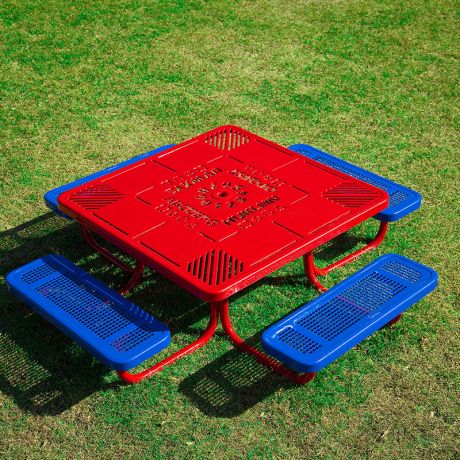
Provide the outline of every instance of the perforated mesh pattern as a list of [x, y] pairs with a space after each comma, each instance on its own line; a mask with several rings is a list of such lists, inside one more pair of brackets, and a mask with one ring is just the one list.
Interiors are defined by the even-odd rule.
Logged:
[[96, 210], [120, 200], [125, 196], [110, 185], [106, 184], [95, 184], [83, 189], [81, 189], [71, 195], [70, 198], [73, 202], [85, 209], [90, 210]]
[[118, 370], [132, 369], [151, 356], [165, 348], [170, 343], [170, 333], [167, 326], [139, 307], [104, 285], [60, 255], [48, 255], [11, 272], [5, 277], [11, 291], [27, 302], [33, 309], [109, 367]]
[[[333, 159], [325, 158], [321, 155], [309, 156], [309, 152], [303, 149], [298, 149], [298, 153], [304, 153], [312, 159], [326, 165], [334, 168], [351, 176], [366, 182], [388, 192], [391, 188], [388, 184], [372, 176], [369, 176], [343, 164], [335, 161]], [[389, 207], [397, 206], [407, 200], [408, 196], [402, 191], [398, 190], [390, 194], [389, 199]]]
[[386, 302], [394, 297], [405, 289], [405, 286], [395, 281], [376, 272], [374, 272], [323, 305], [316, 310], [297, 320], [296, 324], [317, 335], [328, 341], [332, 340], [369, 313], [379, 308]]
[[221, 150], [232, 150], [250, 142], [250, 138], [247, 134], [242, 132], [239, 130], [231, 128], [226, 128], [224, 129], [219, 129], [207, 135], [204, 140], [205, 143]]
[[49, 275], [55, 271], [55, 268], [47, 264], [42, 265], [32, 270], [24, 273], [21, 277], [22, 281], [28, 284], [32, 284]]
[[412, 283], [415, 283], [421, 279], [423, 275], [421, 272], [400, 263], [393, 261], [389, 261], [391, 262], [386, 263], [382, 268], [387, 271], [394, 275], [404, 279]]
[[147, 328], [144, 327], [133, 330], [123, 335], [112, 342], [110, 345], [120, 352], [125, 352], [130, 350], [147, 339], [152, 336], [153, 332]]
[[399, 316], [409, 307], [433, 290], [437, 283], [437, 275], [433, 270], [399, 255], [389, 254], [379, 258], [363, 269], [337, 285], [311, 302], [304, 305], [267, 329], [262, 335], [262, 341], [265, 351], [298, 372], [316, 372], [344, 354], [358, 343]]
[[401, 191], [396, 191], [389, 196], [389, 207], [395, 206], [398, 205], [406, 200], [407, 200], [407, 194]]
[[244, 268], [242, 261], [222, 250], [216, 251], [212, 250], [189, 262], [187, 266], [187, 271], [197, 278], [210, 285], [218, 285], [223, 282], [242, 272]]
[[303, 354], [310, 354], [319, 349], [321, 345], [307, 337], [301, 334], [292, 328], [286, 328], [277, 334], [277, 339], [295, 349]]
[[364, 173], [357, 171], [354, 169], [346, 166], [339, 162], [335, 162], [334, 160], [318, 155], [310, 158], [331, 167], [370, 184], [387, 191], [390, 189], [389, 185], [384, 182], [379, 180], [374, 177], [370, 177]]
[[380, 307], [386, 302], [401, 292], [406, 288], [404, 285], [381, 274], [374, 272], [343, 292], [343, 296], [356, 304], [361, 308], [365, 308], [370, 312], [375, 310]]
[[297, 321], [297, 324], [319, 336], [327, 340], [332, 340], [346, 329], [354, 324], [363, 316], [368, 312], [366, 311], [361, 311], [345, 299], [341, 298], [335, 298], [330, 301], [320, 308], [309, 315]]
[[358, 183], [344, 182], [324, 192], [323, 196], [329, 200], [348, 208], [358, 208], [373, 200], [379, 196], [378, 192], [362, 186]]
[[97, 292], [92, 290], [71, 274], [67, 273], [60, 276], [35, 288], [35, 290], [45, 297], [60, 309], [67, 313], [102, 339], [106, 338], [114, 333], [130, 324], [134, 319], [129, 317], [118, 305], [112, 302], [106, 297]]

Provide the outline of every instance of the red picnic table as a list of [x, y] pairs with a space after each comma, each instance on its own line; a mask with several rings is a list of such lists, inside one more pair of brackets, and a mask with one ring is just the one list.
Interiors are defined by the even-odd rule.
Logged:
[[[229, 315], [228, 301], [231, 296], [299, 257], [304, 256], [306, 276], [318, 289], [322, 288], [313, 271], [312, 251], [316, 248], [378, 213], [388, 206], [388, 194], [382, 190], [236, 126], [222, 126], [172, 147], [159, 154], [146, 158], [61, 194], [58, 199], [60, 209], [80, 223], [85, 238], [97, 249], [108, 254], [92, 237], [91, 232], [99, 235], [136, 259], [137, 265], [128, 288], [138, 283], [144, 264], [210, 304], [210, 318], [208, 326], [199, 339], [146, 370], [136, 374], [119, 370], [120, 377], [129, 382], [139, 381], [205, 344], [213, 334], [220, 316], [224, 331], [237, 347], [255, 356], [258, 361], [298, 382], [308, 381], [315, 374], [298, 374], [243, 341], [234, 330]], [[114, 259], [123, 268], [128, 268]]]

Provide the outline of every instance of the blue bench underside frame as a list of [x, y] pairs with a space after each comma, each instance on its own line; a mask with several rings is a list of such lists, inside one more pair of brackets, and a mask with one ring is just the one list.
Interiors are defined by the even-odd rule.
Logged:
[[366, 170], [306, 144], [295, 144], [288, 147], [289, 149], [306, 156], [311, 159], [317, 161], [386, 191], [389, 195], [389, 206], [384, 210], [373, 217], [384, 222], [391, 222], [396, 221], [416, 210], [421, 206], [422, 196], [417, 192], [376, 174]]
[[176, 144], [167, 144], [151, 151], [142, 154], [129, 159], [118, 164], [104, 169], [66, 184], [62, 185], [47, 192], [44, 196], [45, 203], [47, 207], [60, 216], [70, 220], [72, 219], [58, 208], [58, 196], [62, 193], [66, 191], [88, 182], [104, 175], [110, 173], [135, 162], [148, 157], [159, 153], [175, 145]]
[[60, 255], [47, 255], [13, 271], [7, 275], [6, 280], [11, 292], [47, 320], [110, 368], [117, 370], [127, 370], [137, 366], [166, 347], [170, 342], [170, 332], [167, 326], [115, 291], [109, 288], [92, 276]]
[[298, 372], [316, 372], [332, 362], [435, 289], [438, 278], [437, 273], [432, 269], [397, 254], [388, 254], [380, 257], [370, 264], [307, 304], [298, 309], [267, 329], [262, 336], [262, 343], [265, 351]]

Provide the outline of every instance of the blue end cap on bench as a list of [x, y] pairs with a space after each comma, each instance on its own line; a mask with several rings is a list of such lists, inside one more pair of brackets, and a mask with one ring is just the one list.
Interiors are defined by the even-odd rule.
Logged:
[[320, 150], [306, 144], [296, 144], [289, 147], [289, 149], [306, 156], [311, 159], [317, 161], [386, 191], [389, 195], [389, 205], [385, 210], [373, 217], [384, 222], [392, 222], [400, 219], [410, 213], [416, 210], [421, 206], [422, 196], [417, 192], [376, 174], [368, 171]]
[[438, 277], [434, 270], [402, 256], [391, 254], [382, 256], [345, 280], [267, 329], [262, 336], [262, 344], [267, 353], [283, 362], [289, 367], [299, 372], [316, 372], [335, 360], [364, 339], [380, 328], [435, 289]]
[[131, 369], [162, 350], [170, 343], [170, 332], [167, 326], [158, 320], [63, 257], [58, 255], [47, 255], [13, 271], [7, 275], [6, 280], [12, 293], [109, 367], [118, 370], [126, 370]]
[[47, 192], [44, 196], [46, 206], [58, 215], [67, 219], [72, 219], [62, 212], [58, 207], [58, 196], [62, 193], [66, 191], [88, 182], [101, 176], [109, 173], [147, 157], [157, 154], [175, 145], [176, 144], [168, 144], [153, 150], [134, 157], [118, 164], [104, 169], [79, 179], [67, 184], [62, 185]]

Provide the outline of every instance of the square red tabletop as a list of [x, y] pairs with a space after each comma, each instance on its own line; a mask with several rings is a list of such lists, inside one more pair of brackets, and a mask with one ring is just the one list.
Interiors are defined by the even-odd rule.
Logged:
[[222, 300], [379, 212], [389, 205], [387, 192], [326, 166], [236, 126], [222, 126], [149, 157], [61, 194], [58, 199], [60, 208], [73, 218], [202, 299], [211, 301]]

